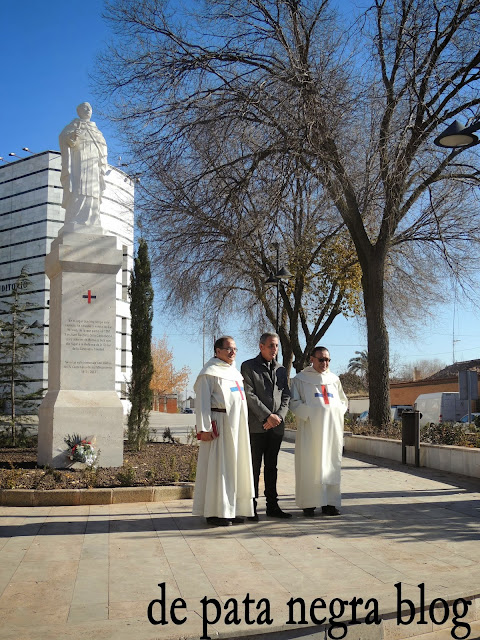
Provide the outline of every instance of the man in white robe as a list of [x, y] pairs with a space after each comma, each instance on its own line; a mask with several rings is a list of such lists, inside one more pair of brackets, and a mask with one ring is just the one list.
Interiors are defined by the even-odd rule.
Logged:
[[231, 336], [224, 336], [215, 342], [215, 356], [206, 363], [200, 372], [194, 386], [196, 397], [195, 403], [197, 436], [200, 441], [192, 514], [206, 517], [208, 524], [215, 526], [226, 526], [243, 521], [245, 516], [249, 517], [253, 516], [253, 504], [254, 490], [246, 403], [242, 374], [235, 368], [236, 344]]
[[317, 347], [312, 351], [310, 359], [311, 365], [299, 373], [293, 380], [292, 384], [290, 408], [297, 417], [297, 428], [295, 452], [296, 502], [298, 507], [303, 509], [305, 517], [315, 516], [315, 507], [322, 507], [322, 513], [329, 516], [340, 515], [339, 508], [341, 504], [340, 482], [344, 424], [344, 415], [349, 405], [338, 376], [329, 371], [330, 355], [327, 348]]

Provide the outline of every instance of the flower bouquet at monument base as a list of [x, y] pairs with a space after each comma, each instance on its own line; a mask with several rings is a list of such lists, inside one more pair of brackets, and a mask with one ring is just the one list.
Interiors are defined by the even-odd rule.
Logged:
[[68, 447], [67, 458], [73, 462], [79, 462], [85, 464], [89, 467], [95, 467], [100, 451], [96, 446], [96, 436], [82, 438], [79, 434], [74, 434], [72, 435], [67, 435], [64, 440]]

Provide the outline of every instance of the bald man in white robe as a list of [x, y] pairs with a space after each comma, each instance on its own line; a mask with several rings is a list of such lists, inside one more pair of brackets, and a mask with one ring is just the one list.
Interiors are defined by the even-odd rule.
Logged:
[[192, 514], [206, 518], [208, 524], [214, 526], [225, 526], [243, 522], [245, 517], [253, 517], [253, 507], [254, 489], [247, 414], [247, 406], [241, 373], [235, 367], [236, 346], [234, 340], [229, 336], [224, 336], [215, 342], [215, 357], [209, 360], [200, 372], [194, 386], [196, 396], [195, 405], [197, 438], [201, 440], [198, 461]]

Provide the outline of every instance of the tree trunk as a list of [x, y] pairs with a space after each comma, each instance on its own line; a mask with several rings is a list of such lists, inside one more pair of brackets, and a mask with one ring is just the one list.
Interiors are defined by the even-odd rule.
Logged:
[[287, 377], [290, 378], [291, 371], [293, 359], [293, 350], [289, 339], [281, 339], [282, 353], [282, 363], [285, 368], [287, 372]]
[[11, 365], [10, 388], [11, 414], [11, 435], [12, 445], [16, 447], [16, 431], [15, 392], [15, 376], [16, 354], [16, 342], [17, 338], [16, 325], [16, 313], [13, 314], [12, 333], [12, 348]]
[[374, 426], [380, 426], [390, 422], [389, 356], [389, 339], [384, 316], [384, 255], [372, 252], [368, 264], [364, 269], [362, 280], [364, 295], [364, 302], [367, 324], [368, 346], [369, 409], [369, 417]]

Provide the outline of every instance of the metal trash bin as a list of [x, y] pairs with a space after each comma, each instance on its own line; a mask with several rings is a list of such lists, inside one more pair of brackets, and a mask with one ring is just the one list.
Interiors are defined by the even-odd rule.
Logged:
[[415, 435], [415, 411], [404, 410], [401, 417], [402, 421], [402, 444], [405, 446], [415, 446], [416, 442]]
[[415, 464], [418, 468], [420, 465], [420, 431], [419, 424], [421, 413], [415, 410], [410, 411], [405, 409], [402, 414], [402, 463], [406, 465], [406, 446], [415, 446]]

